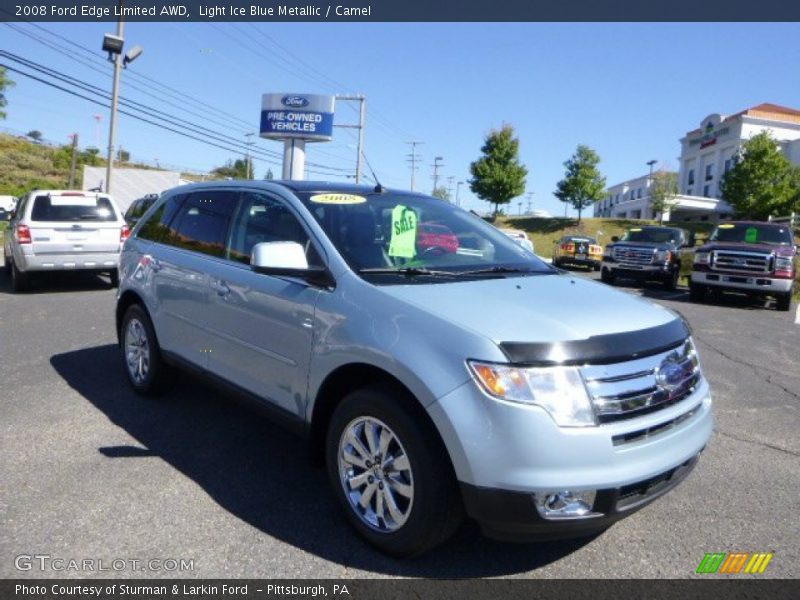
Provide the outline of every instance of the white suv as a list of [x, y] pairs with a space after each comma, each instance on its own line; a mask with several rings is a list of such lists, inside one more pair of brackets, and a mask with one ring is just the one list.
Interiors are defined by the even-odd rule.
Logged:
[[120, 250], [130, 231], [110, 195], [83, 191], [35, 190], [19, 199], [4, 241], [4, 261], [6, 272], [11, 276], [13, 291], [23, 291], [29, 285], [31, 276], [36, 272], [74, 270], [106, 272], [110, 274], [112, 285], [118, 284], [118, 267]]

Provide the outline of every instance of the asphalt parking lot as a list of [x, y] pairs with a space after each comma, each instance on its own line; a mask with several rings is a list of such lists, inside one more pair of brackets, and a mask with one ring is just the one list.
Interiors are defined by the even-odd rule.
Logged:
[[[113, 319], [115, 292], [102, 277], [53, 277], [28, 295], [12, 295], [7, 278], [0, 274], [0, 545], [0, 577], [120, 576], [125, 577], [394, 577], [669, 577], [691, 577], [706, 552], [775, 552], [763, 577], [796, 577], [800, 561], [800, 330], [795, 314], [760, 308], [739, 297], [724, 297], [718, 305], [689, 303], [687, 292], [622, 286], [628, 293], [641, 294], [680, 312], [691, 322], [715, 399], [717, 430], [694, 473], [676, 490], [597, 537], [586, 540], [519, 545], [487, 541], [469, 523], [446, 545], [420, 558], [398, 562], [376, 553], [349, 530], [333, 500], [323, 471], [308, 465], [303, 443], [253, 410], [203, 383], [183, 378], [171, 396], [155, 402], [137, 397], [128, 389], [117, 353]], [[125, 569], [119, 572], [41, 570], [34, 560], [30, 570], [18, 571], [20, 554], [83, 560], [192, 560], [191, 571]]]

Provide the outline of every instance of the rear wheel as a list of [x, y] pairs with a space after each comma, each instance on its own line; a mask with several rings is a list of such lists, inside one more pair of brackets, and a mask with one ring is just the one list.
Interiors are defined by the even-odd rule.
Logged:
[[464, 514], [454, 474], [446, 454], [432, 425], [406, 404], [417, 401], [388, 386], [371, 386], [348, 394], [336, 409], [331, 419], [326, 440], [326, 464], [331, 484], [350, 524], [371, 544], [388, 554], [399, 557], [419, 554], [444, 541], [456, 530]]
[[123, 318], [121, 327], [122, 355], [125, 370], [131, 385], [137, 393], [147, 396], [159, 395], [168, 389], [174, 378], [174, 372], [163, 360], [151, 320], [145, 310], [139, 304], [133, 304], [127, 310]]
[[114, 270], [109, 273], [110, 280], [110, 284], [112, 288], [118, 288], [119, 286], [119, 275], [118, 270]]
[[20, 271], [16, 266], [12, 260], [11, 262], [10, 270], [11, 278], [11, 284], [13, 292], [20, 292], [27, 291], [30, 286], [30, 276]]
[[670, 291], [674, 291], [678, 285], [680, 274], [679, 269], [675, 268], [669, 275], [662, 283], [663, 283], [664, 288]]
[[776, 296], [776, 309], [779, 311], [789, 311], [791, 306], [792, 298], [792, 291], [782, 294]]
[[609, 269], [603, 268], [601, 271], [601, 281], [610, 285], [614, 285], [616, 277], [613, 272]]

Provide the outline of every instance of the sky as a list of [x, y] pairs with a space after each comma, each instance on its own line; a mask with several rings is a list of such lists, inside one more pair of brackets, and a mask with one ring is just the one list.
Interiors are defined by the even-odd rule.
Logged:
[[[649, 159], [676, 170], [681, 138], [711, 113], [731, 114], [765, 101], [800, 109], [800, 24], [699, 24], [376, 23], [129, 23], [125, 25], [126, 50], [140, 44], [145, 52], [122, 73], [121, 96], [243, 142], [248, 132], [258, 132], [262, 93], [364, 94], [368, 98], [364, 150], [380, 182], [387, 187], [410, 188], [409, 141], [420, 140], [416, 190], [431, 193], [434, 157], [441, 156], [440, 186], [469, 180], [469, 163], [477, 159], [486, 134], [505, 124], [512, 125], [520, 142], [520, 160], [528, 169], [526, 192], [531, 192], [532, 207], [564, 215], [564, 205], [552, 196], [567, 160], [580, 143], [594, 148], [601, 157], [600, 168], [609, 186], [646, 173]], [[0, 48], [97, 87], [110, 91], [112, 70], [100, 48], [103, 34], [115, 32], [115, 23], [1, 23]], [[16, 85], [7, 92], [7, 118], [0, 128], [20, 135], [37, 128], [47, 140], [67, 144], [70, 133], [78, 132], [82, 146], [99, 145], [104, 155], [108, 142], [109, 110], [12, 72]], [[241, 156], [120, 115], [116, 142], [137, 160], [204, 172]], [[355, 129], [335, 128], [333, 142], [308, 145], [307, 162], [325, 166], [325, 175], [309, 174], [309, 178], [352, 182], [356, 156]], [[357, 122], [356, 104], [338, 102], [334, 123], [347, 124]], [[458, 191], [462, 206], [484, 211], [491, 207], [473, 195], [466, 183]], [[268, 168], [280, 177], [280, 158], [254, 161], [256, 178], [263, 178]], [[257, 140], [258, 152], [281, 153], [281, 142]], [[528, 195], [514, 200], [507, 210], [513, 214], [527, 207]]]

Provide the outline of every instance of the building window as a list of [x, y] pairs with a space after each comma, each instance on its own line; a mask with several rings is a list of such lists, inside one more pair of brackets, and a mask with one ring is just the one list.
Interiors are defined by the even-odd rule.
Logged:
[[638, 187], [637, 198], [641, 199], [642, 197], [642, 188], [640, 187], [639, 189]]
[[703, 188], [703, 196], [706, 197], [710, 197], [710, 187], [709, 185], [705, 185]]
[[713, 164], [710, 164], [705, 166], [705, 181], [708, 181], [713, 179]]
[[686, 195], [691, 196], [693, 192], [693, 190], [691, 187], [686, 189]]
[[724, 172], [727, 173], [732, 167], [732, 159], [726, 159], [724, 163]]
[[695, 183], [695, 176], [694, 169], [690, 169], [688, 173], [688, 175], [687, 184], [691, 186]]

